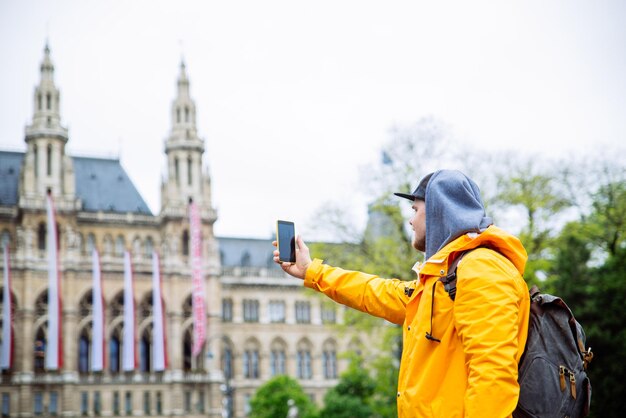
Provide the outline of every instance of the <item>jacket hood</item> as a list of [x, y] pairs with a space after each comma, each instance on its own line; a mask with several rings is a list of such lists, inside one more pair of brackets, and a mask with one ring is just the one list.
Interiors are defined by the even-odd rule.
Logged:
[[463, 234], [471, 232], [480, 233], [493, 223], [491, 218], [486, 216], [485, 210], [478, 186], [466, 175], [456, 170], [441, 170], [434, 172], [428, 183], [425, 196], [426, 214], [426, 229], [425, 258], [428, 259], [449, 243]]

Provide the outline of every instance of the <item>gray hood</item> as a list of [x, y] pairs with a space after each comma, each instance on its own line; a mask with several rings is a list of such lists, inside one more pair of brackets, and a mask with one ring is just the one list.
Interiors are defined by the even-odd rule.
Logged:
[[486, 216], [484, 205], [481, 198], [479, 188], [471, 179], [461, 172], [453, 170], [441, 170], [433, 173], [427, 186], [425, 195], [426, 213], [426, 231], [425, 258], [428, 259], [447, 244], [465, 233], [472, 232], [480, 233], [493, 223], [491, 218]]

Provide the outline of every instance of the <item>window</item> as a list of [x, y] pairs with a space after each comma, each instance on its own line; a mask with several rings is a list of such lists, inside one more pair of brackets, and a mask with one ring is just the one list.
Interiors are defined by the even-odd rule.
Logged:
[[121, 347], [119, 335], [117, 333], [112, 336], [109, 342], [109, 359], [110, 371], [113, 373], [117, 373], [120, 371]]
[[232, 348], [226, 344], [223, 348], [222, 357], [222, 368], [224, 375], [226, 379], [231, 379], [233, 376], [233, 359]]
[[125, 241], [124, 236], [120, 235], [116, 238], [115, 247], [115, 255], [120, 257], [123, 256], [125, 248]]
[[144, 406], [143, 404], [144, 415], [149, 416], [151, 412], [151, 397], [150, 392], [146, 391], [145, 393], [144, 391]]
[[43, 393], [41, 392], [35, 392], [34, 395], [34, 410], [33, 408], [34, 415], [39, 416], [43, 414]]
[[113, 415], [118, 416], [120, 415], [120, 398], [119, 393], [118, 391], [114, 391], [113, 394], [113, 404], [112, 408], [113, 412]]
[[151, 371], [151, 364], [152, 366], [151, 357], [151, 337], [150, 332], [147, 328], [143, 334], [139, 343], [139, 370], [145, 373]]
[[156, 414], [158, 415], [162, 415], [162, 395], [160, 391], [158, 392], [156, 392]]
[[101, 395], [99, 391], [95, 391], [93, 395], [94, 395], [93, 404], [93, 412], [95, 416], [100, 416], [101, 414]]
[[133, 410], [132, 407], [132, 392], [128, 391], [125, 394], [125, 412], [128, 416], [132, 415]]
[[303, 340], [298, 343], [297, 348], [297, 377], [300, 379], [311, 379], [313, 374], [312, 369], [311, 343], [307, 340]]
[[2, 393], [2, 417], [5, 418], [10, 416], [10, 393]]
[[151, 259], [153, 250], [154, 248], [154, 243], [152, 238], [151, 237], [147, 237], [145, 243], [145, 255], [146, 259]]
[[44, 329], [40, 328], [37, 335], [35, 342], [34, 355], [34, 372], [43, 372], [45, 369], [45, 360], [46, 344], [45, 333]]
[[58, 415], [58, 394], [55, 390], [49, 393], [49, 395], [48, 414], [52, 416], [54, 416]]
[[179, 162], [178, 158], [175, 158], [174, 161], [174, 167], [176, 184], [179, 185], [180, 183], [180, 175]]
[[295, 305], [296, 309], [296, 323], [310, 323], [310, 302], [306, 301], [297, 301]]
[[196, 411], [199, 413], [204, 413], [205, 411], [205, 395], [204, 391], [200, 390], [198, 393], [198, 398], [196, 406]]
[[187, 230], [184, 230], [182, 234], [182, 255], [184, 256], [188, 256], [189, 254], [189, 234]]
[[48, 144], [46, 150], [46, 172], [47, 176], [51, 176], [52, 166], [52, 148], [50, 144]]
[[186, 391], [184, 394], [184, 407], [185, 413], [190, 413], [192, 409], [192, 394], [190, 391]]
[[336, 307], [333, 302], [328, 303], [326, 301], [322, 303], [321, 314], [321, 319], [323, 324], [332, 324], [336, 323]]
[[257, 349], [249, 349], [244, 351], [243, 355], [243, 359], [244, 377], [250, 379], [255, 379], [259, 378], [259, 353]]
[[78, 349], [79, 353], [78, 364], [78, 369], [79, 373], [85, 373], [89, 372], [90, 363], [89, 359], [90, 349], [90, 342], [88, 333], [88, 329], [84, 329], [79, 339], [79, 345]]
[[252, 300], [246, 299], [243, 301], [244, 319], [245, 322], [259, 322], [259, 300]]
[[222, 302], [222, 320], [225, 322], [232, 322], [233, 318], [233, 303], [232, 299], [223, 299]]
[[272, 349], [270, 356], [271, 356], [270, 361], [271, 375], [273, 376], [282, 375], [286, 374], [286, 355], [284, 349]]
[[185, 117], [185, 122], [189, 122], [189, 109], [186, 105], [184, 109]]
[[95, 236], [93, 233], [89, 233], [87, 237], [86, 246], [86, 248], [87, 254], [91, 255], [92, 254], [94, 249], [95, 249], [95, 240], [96, 242]]
[[39, 166], [38, 168], [39, 162], [39, 157], [37, 144], [33, 146], [34, 162], [34, 171], [35, 177], [36, 179], [39, 175]]
[[297, 353], [297, 360], [298, 364], [297, 368], [298, 378], [303, 379], [311, 379], [312, 377], [311, 358], [311, 354], [309, 350], [299, 350]]
[[37, 240], [38, 246], [38, 250], [43, 251], [46, 249], [46, 224], [42, 222], [42, 223], [39, 224], [37, 234], [38, 239]]
[[192, 185], [192, 161], [191, 157], [188, 157], [187, 160], [187, 169], [188, 185]]
[[46, 108], [47, 110], [51, 110], [51, 95], [50, 93], [46, 93]]
[[336, 355], [336, 351], [326, 350], [323, 353], [323, 363], [324, 379], [336, 379], [337, 377]]
[[270, 315], [270, 322], [277, 323], [281, 323], [285, 322], [285, 301], [270, 301], [269, 307]]
[[81, 392], [81, 399], [80, 414], [83, 416], [88, 416], [89, 412], [89, 396], [88, 392]]

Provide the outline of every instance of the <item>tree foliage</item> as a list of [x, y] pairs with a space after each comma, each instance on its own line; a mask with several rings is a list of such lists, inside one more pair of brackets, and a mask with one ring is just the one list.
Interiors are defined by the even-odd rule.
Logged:
[[250, 418], [278, 418], [287, 417], [289, 407], [288, 403], [290, 399], [294, 401], [298, 409], [300, 418], [317, 418], [317, 411], [315, 405], [304, 392], [298, 382], [294, 379], [285, 375], [281, 375], [271, 379], [259, 388], [250, 402], [251, 411]]
[[374, 411], [372, 407], [372, 397], [376, 388], [376, 383], [362, 363], [362, 359], [353, 354], [348, 368], [341, 376], [339, 382], [335, 387], [328, 391], [324, 399], [325, 406], [320, 413], [320, 418], [374, 418]]

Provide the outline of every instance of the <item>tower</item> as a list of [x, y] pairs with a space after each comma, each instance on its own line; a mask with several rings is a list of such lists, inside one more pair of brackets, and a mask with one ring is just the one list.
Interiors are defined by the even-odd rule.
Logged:
[[65, 209], [73, 208], [75, 199], [75, 182], [72, 158], [65, 153], [65, 146], [68, 140], [68, 130], [61, 125], [60, 104], [60, 92], [54, 82], [54, 68], [50, 55], [50, 49], [47, 43], [44, 49], [44, 56], [40, 67], [41, 79], [34, 92], [34, 109], [32, 123], [25, 128], [25, 140], [27, 147], [21, 177], [19, 195], [20, 207], [43, 207], [45, 196], [49, 192], [53, 195], [58, 206]]
[[185, 64], [181, 61], [179, 77], [177, 83], [177, 95], [172, 104], [171, 113], [172, 127], [169, 136], [165, 142], [165, 150], [167, 161], [167, 174], [162, 186], [162, 215], [167, 216], [184, 214], [191, 198], [197, 203], [204, 213], [212, 212], [211, 203], [210, 177], [207, 172], [203, 172], [202, 161], [204, 150], [204, 140], [198, 136], [196, 124], [196, 105], [190, 96], [189, 85]]

